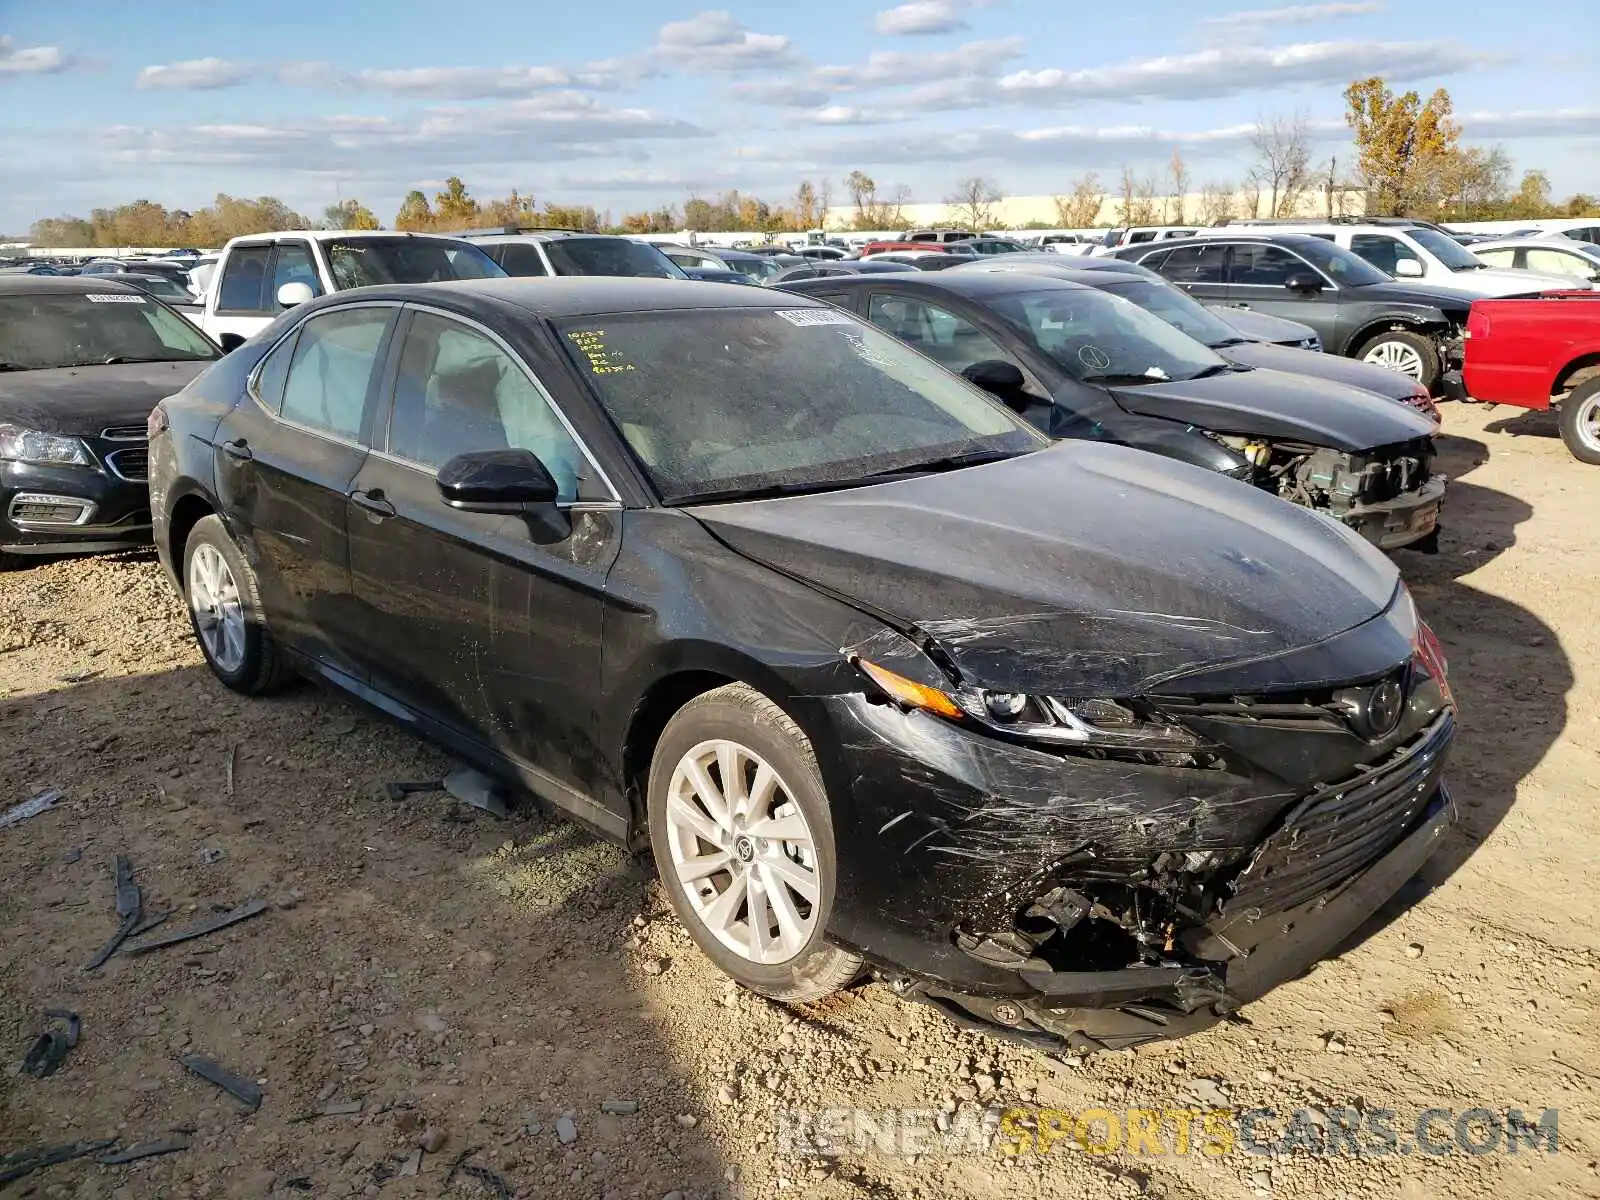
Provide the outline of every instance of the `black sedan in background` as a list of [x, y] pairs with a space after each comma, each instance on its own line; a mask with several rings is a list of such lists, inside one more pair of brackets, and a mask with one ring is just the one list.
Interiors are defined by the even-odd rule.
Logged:
[[1455, 725], [1443, 660], [1390, 562], [1344, 527], [1207, 471], [1112, 445], [1050, 441], [982, 391], [854, 316], [775, 290], [682, 281], [579, 278], [480, 281], [342, 292], [296, 308], [155, 411], [151, 444], [157, 544], [215, 674], [234, 690], [263, 693], [300, 672], [332, 682], [453, 751], [654, 857], [669, 899], [704, 953], [743, 985], [784, 1001], [817, 999], [872, 969], [906, 995], [1043, 1044], [1126, 1045], [1200, 1029], [1305, 968], [1357, 927], [1428, 856], [1453, 817], [1440, 777]]
[[1155, 274], [1147, 278], [1103, 271], [1077, 270], [1066, 264], [1040, 264], [1032, 261], [1014, 266], [1004, 260], [968, 265], [961, 270], [1009, 271], [1054, 277], [1093, 287], [1131, 302], [1206, 345], [1231, 363], [1309, 376], [1361, 389], [1410, 406], [1438, 422], [1438, 410], [1426, 387], [1407, 375], [1368, 363], [1306, 349], [1291, 348], [1247, 338], [1231, 322]]
[[1217, 470], [1340, 520], [1382, 548], [1434, 549], [1446, 479], [1431, 472], [1436, 424], [1424, 414], [1344, 384], [1232, 364], [1179, 329], [1119, 296], [1063, 279], [1033, 273], [960, 269], [938, 273], [803, 280], [780, 287], [829, 300], [872, 322], [995, 394], [1051, 436], [1114, 441]]
[[150, 523], [146, 468], [146, 421], [157, 401], [178, 391], [221, 353], [193, 324], [147, 294], [106, 277], [59, 277], [20, 275], [0, 278], [0, 566], [17, 564], [18, 556], [100, 551], [149, 542]]

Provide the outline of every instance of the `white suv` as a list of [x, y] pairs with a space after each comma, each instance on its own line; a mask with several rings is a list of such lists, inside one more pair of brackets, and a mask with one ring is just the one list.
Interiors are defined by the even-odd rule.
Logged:
[[[1482, 296], [1502, 297], [1575, 287], [1570, 277], [1511, 268], [1492, 268], [1447, 234], [1422, 223], [1393, 222], [1352, 223], [1294, 222], [1274, 221], [1269, 224], [1273, 233], [1307, 234], [1324, 238], [1354, 253], [1393, 277], [1422, 281], [1432, 286]], [[1204, 230], [1201, 236], [1254, 225], [1243, 220], [1224, 227]]]

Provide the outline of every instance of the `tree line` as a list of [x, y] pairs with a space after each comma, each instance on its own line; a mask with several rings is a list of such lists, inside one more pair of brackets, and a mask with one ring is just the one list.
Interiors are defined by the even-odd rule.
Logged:
[[[1556, 202], [1546, 172], [1528, 169], [1513, 186], [1511, 161], [1502, 147], [1463, 147], [1449, 94], [1441, 87], [1424, 100], [1415, 90], [1397, 94], [1379, 77], [1352, 82], [1343, 94], [1355, 149], [1354, 162], [1314, 161], [1306, 114], [1260, 118], [1250, 137], [1251, 164], [1241, 181], [1213, 180], [1194, 190], [1190, 167], [1176, 148], [1162, 172], [1143, 173], [1123, 165], [1113, 185], [1090, 171], [1052, 197], [1057, 226], [1068, 228], [1095, 227], [1109, 199], [1114, 225], [1207, 224], [1245, 216], [1395, 215], [1437, 220], [1523, 219], [1600, 214], [1600, 198], [1581, 193]], [[636, 234], [718, 230], [773, 234], [820, 228], [876, 230], [901, 228], [913, 194], [904, 184], [881, 185], [857, 169], [840, 180], [846, 216], [834, 214], [834, 182], [801, 180], [792, 196], [775, 203], [731, 189], [714, 198], [691, 195], [682, 204], [626, 213], [618, 220], [592, 206], [542, 203], [515, 190], [505, 197], [480, 199], [455, 175], [430, 199], [421, 189], [409, 192], [391, 222], [396, 230], [443, 232], [486, 227], [539, 227]], [[168, 208], [147, 200], [34, 222], [29, 239], [39, 246], [219, 246], [232, 237], [295, 228], [382, 229], [377, 215], [356, 199], [338, 201], [314, 219], [296, 212], [274, 196], [246, 199], [217, 194], [212, 205], [192, 211]], [[1004, 192], [992, 178], [970, 175], [944, 197], [955, 224], [975, 230], [995, 226]]]

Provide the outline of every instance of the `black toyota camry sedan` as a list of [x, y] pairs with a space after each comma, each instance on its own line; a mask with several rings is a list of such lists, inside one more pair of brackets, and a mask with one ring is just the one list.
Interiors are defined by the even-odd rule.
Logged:
[[145, 292], [106, 277], [17, 275], [0, 278], [0, 566], [26, 562], [26, 556], [102, 551], [149, 543], [150, 523], [146, 469], [146, 421], [157, 400], [178, 391], [221, 353], [193, 324]]
[[332, 683], [475, 764], [653, 857], [673, 905], [703, 951], [743, 985], [780, 1000], [814, 1000], [872, 970], [902, 994], [1041, 1044], [1126, 1045], [1201, 1029], [1327, 954], [1412, 874], [1453, 819], [1441, 776], [1455, 723], [1442, 653], [1388, 559], [1346, 527], [1212, 472], [1111, 444], [1049, 440], [990, 396], [867, 323], [826, 305], [771, 290], [685, 281], [570, 278], [356, 289], [295, 308], [155, 411], [151, 446], [157, 543], [214, 673], [236, 691], [263, 693], [300, 674]]
[[1335, 381], [1230, 362], [1180, 328], [1108, 291], [1042, 273], [960, 269], [941, 273], [801, 280], [780, 287], [835, 302], [981, 385], [1053, 437], [1110, 440], [1222, 472], [1342, 521], [1383, 549], [1435, 550], [1446, 479], [1433, 471], [1435, 421], [1419, 412]]

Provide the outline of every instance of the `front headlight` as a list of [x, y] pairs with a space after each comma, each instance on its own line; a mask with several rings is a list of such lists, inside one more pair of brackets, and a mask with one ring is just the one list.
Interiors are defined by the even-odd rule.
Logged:
[[0, 424], [0, 459], [44, 465], [72, 465], [93, 466], [94, 462], [81, 439], [44, 433], [6, 424]]

